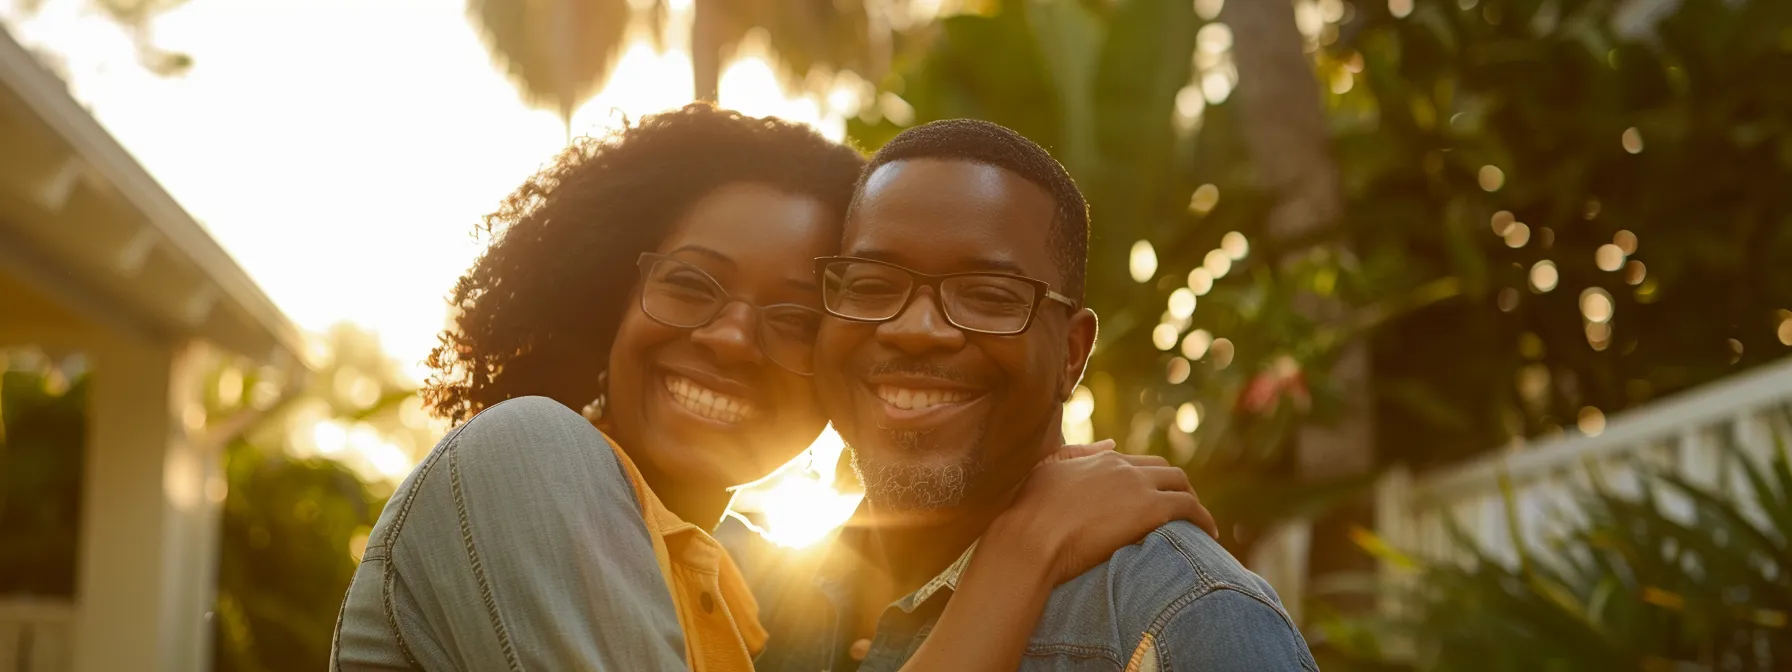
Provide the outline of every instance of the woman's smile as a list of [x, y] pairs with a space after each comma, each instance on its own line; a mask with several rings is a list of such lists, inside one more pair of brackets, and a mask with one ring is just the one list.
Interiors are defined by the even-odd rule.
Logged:
[[704, 386], [689, 378], [673, 374], [662, 375], [662, 384], [677, 406], [701, 418], [728, 424], [739, 424], [757, 417], [760, 412], [758, 405], [746, 399], [722, 393]]

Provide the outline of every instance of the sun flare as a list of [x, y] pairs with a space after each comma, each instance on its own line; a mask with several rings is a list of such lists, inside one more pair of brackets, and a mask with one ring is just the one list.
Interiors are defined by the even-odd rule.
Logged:
[[[738, 487], [728, 514], [772, 542], [790, 548], [803, 548], [817, 543], [849, 519], [864, 497], [862, 493], [841, 492], [835, 487], [838, 459], [845, 446], [841, 438], [830, 425], [816, 439], [807, 450], [766, 478]], [[748, 514], [758, 514], [759, 524], [750, 519]]]

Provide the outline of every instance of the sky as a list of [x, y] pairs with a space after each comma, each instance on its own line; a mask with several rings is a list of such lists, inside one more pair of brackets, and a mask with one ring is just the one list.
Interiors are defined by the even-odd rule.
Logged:
[[[191, 55], [193, 67], [176, 77], [146, 71], [126, 31], [85, 0], [46, 0], [27, 16], [21, 0], [0, 0], [0, 20], [20, 43], [55, 60], [73, 95], [220, 244], [299, 328], [315, 334], [343, 320], [369, 328], [415, 381], [428, 375], [421, 363], [447, 321], [445, 294], [482, 249], [473, 227], [511, 191], [564, 146], [566, 127], [551, 113], [527, 108], [494, 64], [464, 14], [464, 0], [193, 0], [153, 22], [150, 36], [157, 47]], [[832, 471], [843, 444], [830, 430], [786, 469], [744, 489], [737, 509], [765, 512], [763, 534], [779, 544], [811, 544], [850, 515], [860, 495], [834, 492]], [[574, 133], [601, 132], [620, 118], [681, 106], [689, 100], [692, 80], [686, 48], [690, 3], [674, 1], [665, 53], [638, 39], [626, 47], [606, 88], [573, 116]], [[865, 86], [849, 76], [836, 77], [828, 90], [790, 96], [761, 50], [749, 44], [723, 69], [719, 104], [753, 115], [773, 115], [814, 125], [827, 137], [842, 138], [847, 114], [856, 114]], [[373, 477], [402, 478], [422, 451], [398, 451], [371, 437], [357, 455], [335, 454]], [[325, 422], [317, 427], [353, 438], [352, 429]]]
[[[464, 0], [194, 0], [155, 20], [149, 28], [155, 45], [191, 55], [194, 65], [183, 74], [165, 78], [143, 68], [125, 31], [84, 0], [48, 0], [28, 16], [21, 0], [0, 0], [0, 19], [20, 42], [57, 60], [72, 92], [139, 162], [204, 226], [299, 327], [315, 333], [338, 321], [352, 321], [378, 333], [384, 346], [415, 378], [446, 317], [444, 296], [482, 248], [472, 233], [480, 218], [564, 145], [565, 128], [551, 112], [528, 109], [492, 61], [466, 17]], [[599, 131], [623, 112], [634, 116], [687, 103], [691, 86], [690, 65], [674, 27], [668, 53], [657, 53], [639, 39], [626, 49], [608, 87], [574, 115], [574, 132]], [[774, 114], [815, 124], [831, 137], [840, 138], [845, 123], [824, 96], [788, 96], [766, 60], [749, 52], [724, 70], [720, 103], [753, 114]], [[688, 20], [689, 2], [674, 2], [673, 25]]]

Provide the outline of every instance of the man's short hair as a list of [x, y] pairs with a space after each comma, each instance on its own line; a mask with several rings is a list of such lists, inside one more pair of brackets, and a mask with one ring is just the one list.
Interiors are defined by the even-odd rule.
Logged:
[[1057, 290], [1079, 301], [1083, 298], [1089, 233], [1088, 205], [1068, 172], [1048, 151], [1015, 131], [994, 123], [972, 119], [949, 119], [932, 122], [904, 130], [876, 152], [861, 173], [849, 214], [855, 211], [867, 180], [880, 166], [900, 160], [929, 158], [962, 160], [1003, 168], [1020, 176], [1047, 191], [1055, 201], [1056, 211], [1047, 236], [1053, 260], [1064, 280], [1064, 286]]

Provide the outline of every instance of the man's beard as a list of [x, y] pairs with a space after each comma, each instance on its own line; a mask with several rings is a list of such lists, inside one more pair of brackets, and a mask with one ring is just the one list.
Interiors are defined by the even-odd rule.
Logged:
[[[874, 505], [895, 511], [929, 511], [956, 507], [963, 504], [974, 488], [982, 471], [986, 425], [979, 425], [974, 434], [969, 451], [958, 460], [945, 464], [930, 464], [904, 459], [882, 460], [869, 458], [860, 450], [852, 449], [852, 468], [866, 489], [866, 496]], [[932, 445], [931, 431], [895, 430], [881, 430], [892, 439], [893, 446], [907, 456], [932, 452], [938, 447]]]

